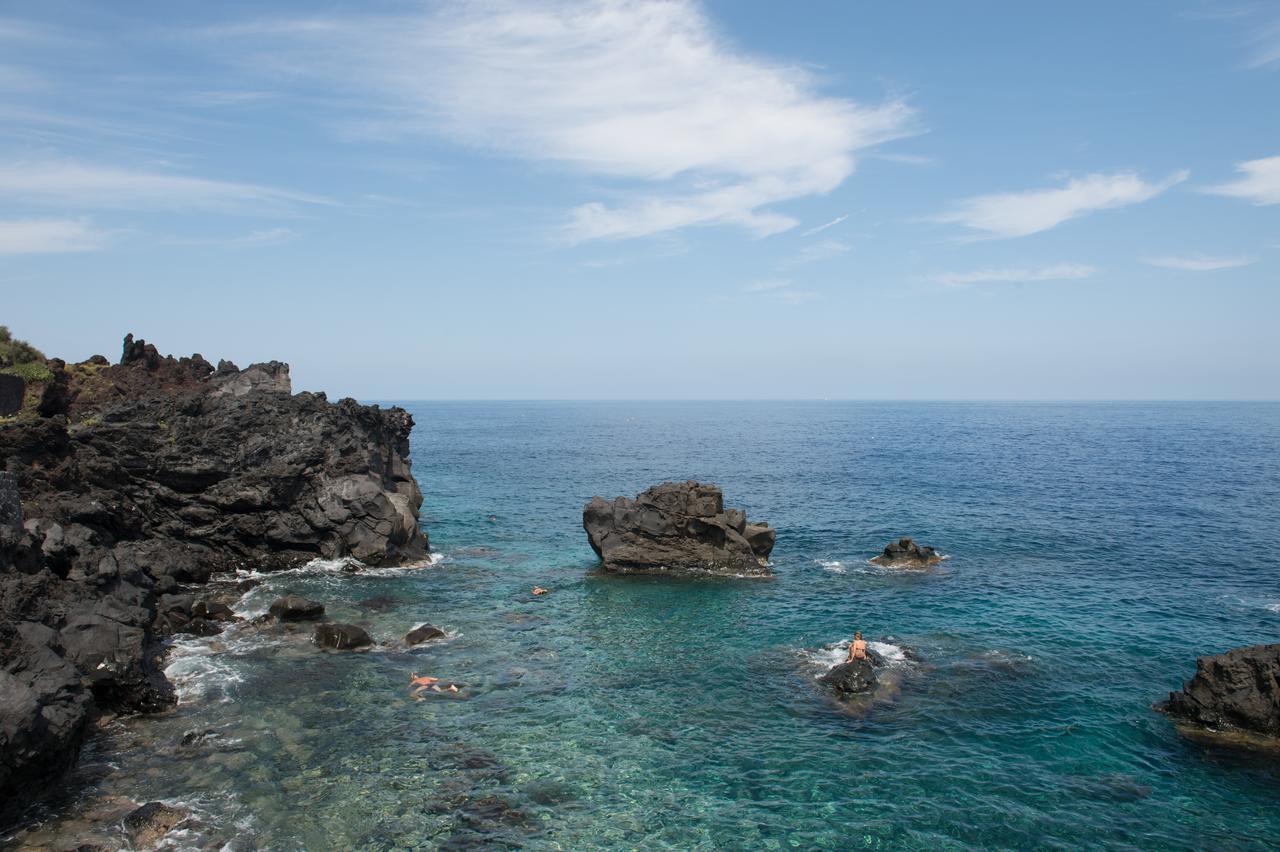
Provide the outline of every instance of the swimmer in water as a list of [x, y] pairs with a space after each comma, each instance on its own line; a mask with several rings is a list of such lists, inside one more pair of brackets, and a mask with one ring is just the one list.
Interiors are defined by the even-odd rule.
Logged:
[[445, 686], [441, 686], [439, 678], [411, 674], [410, 687], [417, 687], [412, 691], [412, 696], [416, 698], [420, 697], [422, 693], [429, 690], [438, 693], [442, 692], [459, 693], [459, 688], [457, 684], [449, 684]]
[[868, 658], [867, 651], [867, 643], [863, 640], [861, 632], [855, 632], [854, 640], [850, 643], [848, 655], [845, 662], [851, 662], [857, 659], [864, 660]]
[[532, 595], [538, 596], [547, 594], [549, 590], [541, 587], [534, 587], [532, 591]]

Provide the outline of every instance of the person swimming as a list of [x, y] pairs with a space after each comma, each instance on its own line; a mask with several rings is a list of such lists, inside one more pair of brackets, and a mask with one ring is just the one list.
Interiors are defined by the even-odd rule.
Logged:
[[415, 687], [412, 693], [412, 697], [419, 698], [424, 691], [458, 693], [459, 689], [458, 685], [452, 683], [442, 686], [439, 678], [427, 676], [419, 676], [411, 673], [410, 687]]
[[864, 660], [868, 659], [867, 644], [862, 638], [861, 632], [855, 632], [855, 636], [849, 647], [848, 655], [845, 662], [851, 662], [858, 659]]

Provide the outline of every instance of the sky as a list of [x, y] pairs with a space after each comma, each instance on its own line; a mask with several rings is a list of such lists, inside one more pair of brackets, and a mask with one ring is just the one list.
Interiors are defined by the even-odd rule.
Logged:
[[295, 388], [366, 399], [1280, 399], [1280, 2], [879, 3], [640, 0], [633, 2], [42, 2], [0, 6], [0, 322], [56, 357], [117, 356], [128, 331], [171, 353], [291, 363]]

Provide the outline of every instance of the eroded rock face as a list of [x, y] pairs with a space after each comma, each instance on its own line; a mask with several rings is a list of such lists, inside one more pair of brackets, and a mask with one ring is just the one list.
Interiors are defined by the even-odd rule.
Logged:
[[764, 577], [771, 576], [767, 560], [776, 540], [776, 532], [763, 523], [748, 524], [744, 511], [724, 508], [722, 492], [717, 486], [690, 481], [682, 483], [666, 483], [650, 488], [633, 500], [621, 496], [610, 502], [596, 496], [584, 507], [583, 524], [592, 548], [601, 559], [605, 570], [622, 573], [651, 572], [702, 573]]
[[1195, 675], [1185, 684], [1181, 692], [1171, 693], [1163, 708], [1170, 716], [1202, 727], [1225, 731], [1238, 731], [1270, 737], [1280, 737], [1280, 643], [1239, 648], [1221, 654], [1197, 658]]
[[413, 422], [407, 411], [360, 405], [351, 399], [331, 404], [323, 394], [291, 394], [287, 365], [275, 361], [241, 370], [225, 360], [216, 369], [199, 354], [181, 359], [160, 355], [154, 346], [128, 336], [119, 365], [98, 356], [76, 365], [49, 359], [53, 378], [39, 393], [40, 405], [0, 426], [0, 822], [18, 815], [32, 794], [51, 790], [51, 779], [73, 762], [93, 712], [152, 712], [171, 705], [175, 694], [160, 670], [163, 636], [177, 630], [204, 636], [219, 632], [235, 615], [217, 602], [197, 600], [185, 586], [205, 583], [213, 572], [245, 567], [263, 570], [291, 567], [317, 557], [353, 557], [369, 564], [399, 564], [423, 558], [427, 542], [417, 525], [421, 494], [409, 470], [408, 439]]
[[937, 564], [943, 560], [943, 556], [934, 548], [917, 544], [914, 540], [908, 537], [902, 537], [898, 541], [889, 543], [884, 549], [880, 555], [869, 560], [875, 564], [886, 567], [907, 568], [922, 568]]

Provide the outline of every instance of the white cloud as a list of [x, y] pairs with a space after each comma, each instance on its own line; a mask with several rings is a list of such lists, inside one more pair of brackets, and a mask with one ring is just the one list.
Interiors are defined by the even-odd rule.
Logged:
[[321, 197], [260, 185], [220, 181], [154, 171], [133, 170], [65, 160], [34, 160], [0, 163], [0, 194], [6, 201], [58, 207], [128, 209], [188, 210], [197, 209], [227, 212], [284, 212], [301, 204], [330, 204]]
[[795, 258], [795, 263], [808, 263], [826, 260], [848, 252], [852, 247], [844, 242], [831, 239], [827, 239], [802, 247]]
[[744, 292], [755, 293], [774, 291], [790, 287], [792, 283], [790, 280], [782, 279], [771, 279], [753, 282], [743, 287]]
[[844, 214], [826, 223], [810, 229], [801, 234], [802, 237], [808, 237], [833, 227], [841, 223], [849, 218], [849, 214]]
[[797, 304], [817, 299], [820, 295], [815, 292], [795, 289], [791, 280], [787, 279], [769, 279], [749, 283], [742, 288], [745, 293], [753, 294], [789, 304]]
[[1250, 256], [1216, 257], [1200, 255], [1192, 256], [1171, 256], [1142, 258], [1142, 262], [1154, 266], [1176, 270], [1201, 272], [1243, 267], [1257, 262], [1258, 258]]
[[528, 3], [492, 1], [444, 3], [422, 16], [272, 22], [220, 31], [218, 39], [262, 37], [272, 42], [258, 59], [279, 68], [324, 76], [337, 86], [362, 93], [380, 112], [374, 127], [385, 132], [443, 134], [466, 144], [524, 160], [556, 164], [576, 172], [617, 180], [612, 201], [594, 200], [573, 209], [564, 230], [569, 241], [639, 237], [694, 225], [730, 224], [764, 237], [796, 226], [794, 218], [766, 209], [777, 203], [832, 191], [854, 172], [857, 151], [908, 134], [913, 111], [899, 100], [871, 106], [817, 94], [815, 82], [806, 70], [752, 56], [724, 42], [694, 0], [653, 0]]
[[1076, 280], [1090, 277], [1096, 273], [1096, 267], [1078, 264], [1059, 264], [1035, 269], [1020, 268], [980, 269], [965, 273], [949, 273], [935, 276], [934, 281], [949, 287], [962, 287], [982, 283], [1021, 283], [1063, 280]]
[[1235, 169], [1244, 175], [1235, 181], [1204, 189], [1208, 193], [1245, 199], [1257, 205], [1268, 205], [1280, 203], [1280, 155], [1238, 163]]
[[1265, 28], [1255, 37], [1255, 49], [1247, 64], [1250, 68], [1260, 68], [1280, 64], [1280, 22], [1276, 22]]
[[0, 256], [30, 254], [62, 253], [92, 251], [104, 247], [108, 236], [82, 220], [56, 219], [23, 219], [19, 220], [0, 220]]
[[951, 211], [936, 218], [938, 222], [960, 224], [980, 234], [980, 238], [1008, 238], [1025, 236], [1050, 229], [1064, 222], [1098, 210], [1121, 207], [1149, 200], [1187, 178], [1188, 171], [1179, 171], [1156, 183], [1146, 182], [1134, 173], [1096, 174], [1071, 179], [1065, 187], [978, 196], [959, 202]]

